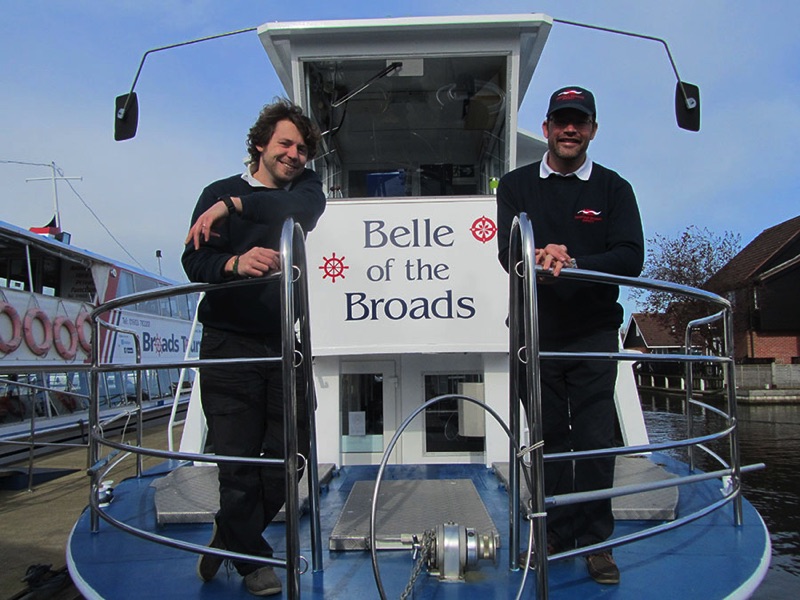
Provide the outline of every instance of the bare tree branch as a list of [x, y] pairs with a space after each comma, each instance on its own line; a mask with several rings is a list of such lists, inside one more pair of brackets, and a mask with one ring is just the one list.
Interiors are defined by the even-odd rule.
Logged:
[[[741, 235], [728, 231], [719, 236], [705, 228], [690, 225], [680, 234], [673, 238], [659, 234], [648, 240], [645, 265], [642, 273], [644, 277], [700, 288], [741, 250]], [[709, 313], [709, 306], [702, 301], [690, 300], [665, 292], [634, 289], [630, 293], [640, 311], [658, 316], [664, 325], [681, 332], [689, 321]]]

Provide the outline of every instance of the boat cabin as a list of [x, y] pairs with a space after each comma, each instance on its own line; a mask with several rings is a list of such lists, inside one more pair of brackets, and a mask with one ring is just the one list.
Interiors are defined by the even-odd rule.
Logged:
[[[316, 384], [319, 461], [343, 465], [376, 463], [403, 419], [428, 399], [446, 393], [461, 393], [483, 400], [501, 414], [507, 414], [508, 380], [507, 277], [497, 260], [495, 191], [498, 178], [517, 166], [540, 159], [546, 148], [545, 141], [518, 132], [517, 113], [552, 25], [548, 15], [526, 14], [273, 23], [262, 25], [257, 32], [291, 100], [302, 106], [324, 133], [320, 150], [312, 166], [321, 176], [330, 199], [325, 213], [307, 240], [311, 326]], [[500, 428], [478, 406], [455, 400], [430, 409], [407, 429], [390, 463], [485, 463], [507, 459], [508, 443]]]

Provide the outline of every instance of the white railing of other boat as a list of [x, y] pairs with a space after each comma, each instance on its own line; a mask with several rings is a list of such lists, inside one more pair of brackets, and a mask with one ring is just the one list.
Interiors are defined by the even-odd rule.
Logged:
[[[194, 372], [194, 379], [192, 383], [192, 389], [199, 384], [197, 369], [187, 366], [183, 366], [180, 370], [172, 405], [168, 426], [168, 450], [174, 450], [174, 438], [173, 434], [175, 427], [185, 423], [185, 421], [178, 421], [177, 415], [183, 390], [183, 385], [186, 377], [190, 369]], [[189, 340], [184, 355], [184, 360], [187, 364], [192, 360], [197, 360], [192, 355], [193, 342], [196, 334], [199, 321], [198, 319], [199, 311], [195, 310], [189, 334]], [[200, 292], [196, 306], [199, 306], [205, 294]]]

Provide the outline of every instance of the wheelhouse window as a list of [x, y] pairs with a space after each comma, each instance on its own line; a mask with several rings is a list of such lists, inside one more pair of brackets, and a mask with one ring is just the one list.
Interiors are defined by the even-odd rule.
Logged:
[[[304, 64], [310, 114], [325, 133], [315, 168], [320, 171], [330, 196], [350, 198], [418, 196], [450, 196], [491, 194], [490, 181], [508, 171], [507, 57], [502, 55], [398, 58], [394, 61], [373, 58], [309, 61]], [[392, 70], [393, 63], [402, 63], [402, 67]]]

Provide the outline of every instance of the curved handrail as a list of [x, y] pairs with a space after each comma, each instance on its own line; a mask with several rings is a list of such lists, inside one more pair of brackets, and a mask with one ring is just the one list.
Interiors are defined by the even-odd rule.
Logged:
[[459, 394], [445, 394], [433, 398], [425, 402], [414, 410], [397, 429], [384, 451], [378, 471], [372, 497], [369, 527], [369, 546], [374, 576], [381, 600], [386, 600], [386, 595], [380, 574], [380, 570], [377, 558], [376, 529], [377, 506], [380, 493], [380, 485], [389, 459], [401, 435], [416, 417], [428, 408], [446, 400], [458, 399], [470, 402], [482, 408], [492, 416], [509, 438], [511, 446], [515, 448], [517, 455], [522, 451], [515, 437], [500, 415], [491, 407], [474, 398]]
[[[316, 466], [315, 418], [314, 411], [316, 401], [311, 370], [311, 343], [309, 331], [307, 273], [303, 229], [289, 217], [283, 224], [280, 243], [281, 271], [268, 277], [237, 280], [220, 284], [191, 283], [126, 295], [98, 306], [89, 314], [97, 340], [100, 326], [115, 328], [102, 320], [101, 315], [132, 303], [182, 294], [251, 285], [264, 285], [271, 280], [279, 280], [281, 286], [282, 330], [282, 357], [275, 358], [192, 360], [193, 367], [231, 363], [274, 362], [281, 361], [283, 367], [284, 403], [285, 459], [271, 459], [209, 455], [142, 448], [140, 438], [136, 446], [114, 442], [103, 437], [97, 406], [99, 374], [121, 368], [138, 372], [153, 367], [185, 366], [187, 361], [148, 363], [142, 362], [138, 335], [131, 331], [124, 332], [133, 336], [136, 346], [136, 362], [132, 365], [101, 364], [97, 344], [93, 344], [91, 375], [95, 402], [90, 414], [90, 498], [92, 530], [97, 531], [100, 518], [116, 527], [143, 539], [190, 551], [287, 568], [287, 598], [299, 598], [300, 562], [309, 562], [299, 555], [299, 509], [297, 435], [297, 409], [296, 370], [302, 367], [308, 383], [305, 398], [311, 435], [311, 451], [308, 459], [304, 459], [309, 469], [308, 481], [312, 516], [312, 548], [314, 569], [321, 568], [321, 536], [319, 524], [319, 484]], [[147, 532], [117, 520], [103, 510], [98, 499], [101, 480], [116, 465], [99, 460], [100, 445], [136, 454], [139, 460], [146, 455], [181, 461], [227, 462], [286, 465], [286, 511], [287, 553], [286, 560], [248, 556], [183, 542]], [[295, 320], [300, 323], [301, 353], [296, 350]], [[295, 319], [296, 306], [300, 312]], [[300, 363], [294, 359], [299, 353]]]
[[[546, 548], [546, 508], [544, 490], [544, 453], [541, 400], [541, 382], [534, 372], [534, 367], [538, 371], [540, 356], [538, 328], [538, 308], [535, 272], [535, 249], [532, 225], [524, 212], [513, 220], [509, 243], [509, 417], [514, 425], [513, 432], [519, 438], [520, 410], [519, 401], [521, 397], [519, 388], [522, 348], [527, 349], [524, 369], [527, 395], [528, 417], [527, 427], [531, 438], [531, 448], [528, 480], [535, 482], [530, 491], [529, 515], [533, 548]], [[509, 529], [509, 548], [519, 548], [520, 514], [520, 488], [519, 484], [520, 460], [509, 448], [509, 499], [511, 514]], [[547, 600], [548, 563], [546, 553], [537, 551], [532, 559], [535, 563], [537, 597]], [[511, 551], [509, 558], [509, 568], [513, 570], [518, 568], [516, 553]], [[523, 326], [523, 338], [520, 344], [519, 327], [521, 319]], [[524, 311], [520, 309], [519, 300], [522, 294]]]
[[[741, 485], [741, 468], [738, 445], [732, 335], [732, 307], [729, 301], [713, 293], [683, 285], [642, 278], [634, 278], [579, 269], [565, 269], [559, 273], [560, 278], [670, 292], [710, 303], [721, 308], [719, 312], [690, 322], [686, 330], [686, 354], [665, 356], [649, 355], [648, 361], [684, 361], [688, 365], [698, 362], [721, 364], [726, 371], [728, 411], [715, 410], [727, 420], [728, 426], [721, 431], [706, 436], [692, 437], [692, 429], [688, 430], [688, 439], [664, 444], [545, 455], [541, 426], [541, 389], [537, 373], [540, 359], [607, 359], [636, 361], [642, 358], [622, 353], [540, 352], [538, 340], [538, 320], [536, 294], [536, 278], [553, 276], [535, 264], [535, 245], [532, 225], [526, 213], [522, 213], [513, 220], [509, 242], [509, 361], [509, 419], [514, 433], [518, 433], [520, 404], [519, 383], [520, 368], [524, 368], [527, 386], [528, 428], [531, 438], [531, 457], [528, 480], [535, 482], [531, 491], [532, 542], [535, 548], [545, 548], [546, 542], [544, 508], [547, 503], [572, 503], [589, 499], [609, 498], [620, 494], [612, 489], [544, 499], [544, 460], [573, 459], [628, 454], [651, 450], [688, 446], [691, 457], [692, 448], [699, 447], [727, 468], [701, 477], [730, 476], [732, 484], [727, 494], [719, 501], [670, 523], [609, 541], [555, 555], [551, 559], [558, 559], [595, 552], [671, 529], [701, 517], [733, 501], [735, 525], [742, 523]], [[691, 328], [723, 320], [725, 327], [724, 356], [689, 355]], [[510, 548], [519, 547], [519, 494], [518, 475], [520, 463], [510, 443], [509, 499], [510, 505]], [[548, 598], [546, 553], [538, 552], [534, 555], [537, 581], [537, 598]], [[727, 437], [730, 442], [730, 466], [719, 456], [704, 446], [705, 442]], [[686, 409], [691, 423], [690, 406], [697, 404], [692, 398], [691, 385], [687, 385]], [[670, 481], [669, 486], [693, 482], [697, 475]], [[509, 559], [511, 569], [517, 569], [513, 551]], [[519, 326], [521, 320], [524, 326], [523, 340], [520, 344]], [[762, 464], [747, 469], [763, 468]]]

